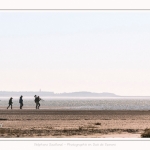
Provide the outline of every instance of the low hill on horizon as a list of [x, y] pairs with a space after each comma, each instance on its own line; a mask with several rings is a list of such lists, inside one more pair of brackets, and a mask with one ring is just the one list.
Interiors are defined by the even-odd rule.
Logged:
[[61, 93], [56, 93], [52, 92], [40, 91], [36, 92], [38, 91], [33, 92], [35, 91], [26, 91], [28, 92], [22, 91], [17, 91], [19, 92], [11, 91], [13, 92], [7, 91], [0, 91], [0, 96], [3, 97], [10, 96], [8, 97], [17, 96], [21, 96], [19, 95], [28, 96], [32, 96], [36, 95], [43, 96], [60, 97], [115, 97], [119, 96], [113, 93], [104, 92], [102, 93], [98, 93], [83, 91], [79, 92], [75, 92], [65, 93], [67, 92]]

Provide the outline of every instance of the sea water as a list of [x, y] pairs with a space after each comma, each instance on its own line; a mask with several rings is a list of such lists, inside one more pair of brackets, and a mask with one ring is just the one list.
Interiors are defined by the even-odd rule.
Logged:
[[[41, 106], [40, 109], [44, 109], [61, 110], [150, 110], [150, 97], [43, 97], [41, 98], [44, 100], [40, 101]], [[23, 109], [35, 109], [35, 106], [34, 97], [23, 97], [23, 102], [24, 104]], [[8, 105], [9, 97], [0, 97], [0, 109], [6, 109], [6, 108]], [[19, 97], [13, 97], [13, 108], [15, 109], [19, 109]]]

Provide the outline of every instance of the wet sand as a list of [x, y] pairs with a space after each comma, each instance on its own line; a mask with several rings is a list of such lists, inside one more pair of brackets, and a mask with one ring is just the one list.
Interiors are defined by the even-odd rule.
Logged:
[[105, 110], [101, 111], [89, 110], [49, 110], [43, 109], [39, 110], [29, 109], [19, 110], [15, 109], [13, 110], [9, 110], [1, 109], [0, 112], [0, 138], [8, 137], [6, 138], [21, 137], [36, 137], [40, 138], [44, 137], [57, 138], [55, 137], [64, 138], [64, 137], [71, 138], [69, 137], [75, 138], [79, 137], [80, 138], [136, 138], [140, 138], [142, 134], [146, 128], [150, 128], [150, 111], [109, 111]]

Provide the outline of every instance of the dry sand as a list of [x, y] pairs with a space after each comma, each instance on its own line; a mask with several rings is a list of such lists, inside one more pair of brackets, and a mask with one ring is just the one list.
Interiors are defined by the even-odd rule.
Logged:
[[86, 110], [80, 111], [82, 110], [33, 110], [29, 109], [19, 110], [16, 109], [12, 110], [8, 110], [0, 109], [0, 137], [39, 137], [37, 138], [44, 137], [49, 137], [54, 138], [58, 137], [62, 138], [64, 137], [71, 138], [69, 137], [78, 138], [76, 137], [85, 138], [87, 137], [90, 138], [137, 138], [141, 137], [141, 132], [142, 134], [145, 128], [150, 128], [150, 111], [109, 111], [103, 110], [105, 111]]

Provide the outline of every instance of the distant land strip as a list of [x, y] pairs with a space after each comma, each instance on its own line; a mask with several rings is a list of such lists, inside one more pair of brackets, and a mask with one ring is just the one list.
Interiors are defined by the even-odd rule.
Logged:
[[17, 91], [19, 92], [13, 91], [0, 91], [0, 95], [1, 97], [10, 96], [18, 96], [22, 95], [27, 96], [32, 96], [37, 95], [42, 96], [63, 97], [117, 97], [119, 96], [113, 93], [104, 92], [102, 93], [96, 93], [83, 91], [79, 92], [63, 93], [58, 93], [43, 91]]

